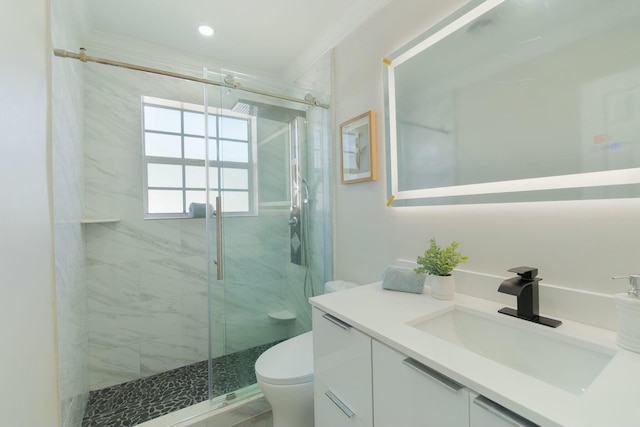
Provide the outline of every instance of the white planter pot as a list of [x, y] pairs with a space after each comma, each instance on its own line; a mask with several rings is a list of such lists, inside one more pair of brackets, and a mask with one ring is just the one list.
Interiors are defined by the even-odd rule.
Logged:
[[430, 285], [431, 289], [431, 293], [434, 298], [445, 300], [450, 300], [454, 298], [455, 288], [455, 281], [453, 275], [445, 276], [440, 276], [428, 275], [425, 280], [427, 281], [426, 285]]

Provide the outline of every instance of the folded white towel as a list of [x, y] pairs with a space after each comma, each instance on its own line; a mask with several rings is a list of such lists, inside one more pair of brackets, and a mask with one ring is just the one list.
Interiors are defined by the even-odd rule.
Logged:
[[[206, 216], [207, 205], [204, 203], [196, 203], [194, 202], [189, 205], [189, 217], [192, 218], [205, 218]], [[210, 207], [210, 211], [212, 216], [214, 215], [214, 211], [213, 206], [209, 205]]]

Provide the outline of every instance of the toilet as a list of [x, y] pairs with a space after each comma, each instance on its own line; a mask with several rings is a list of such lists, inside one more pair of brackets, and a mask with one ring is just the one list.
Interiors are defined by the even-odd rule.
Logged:
[[[265, 351], [256, 361], [255, 368], [257, 381], [272, 409], [273, 417], [273, 427], [314, 427], [313, 374], [313, 336], [311, 331], [282, 342]], [[357, 286], [357, 284], [343, 281], [334, 281], [325, 283], [325, 293], [335, 292]]]
[[256, 377], [266, 399], [272, 407], [273, 417], [273, 427], [313, 427], [314, 423], [313, 394], [313, 340], [312, 332], [308, 332], [280, 343], [264, 352], [258, 359], [255, 365]]

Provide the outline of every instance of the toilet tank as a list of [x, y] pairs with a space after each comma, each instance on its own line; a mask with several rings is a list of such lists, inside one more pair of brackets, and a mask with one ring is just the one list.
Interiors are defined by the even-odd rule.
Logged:
[[325, 283], [324, 288], [325, 293], [331, 293], [341, 291], [347, 289], [353, 288], [359, 286], [358, 284], [351, 282], [340, 280], [336, 280], [334, 281], [329, 281]]

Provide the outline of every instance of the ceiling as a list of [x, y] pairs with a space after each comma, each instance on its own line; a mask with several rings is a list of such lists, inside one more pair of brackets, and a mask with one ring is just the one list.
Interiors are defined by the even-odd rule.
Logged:
[[[91, 29], [97, 31], [157, 44], [189, 53], [214, 59], [222, 63], [246, 68], [276, 75], [291, 74], [302, 71], [356, 28], [375, 12], [391, 1], [389, 0], [147, 0], [87, 0], [87, 4], [91, 18]], [[210, 25], [217, 33], [211, 38], [206, 38], [197, 33], [197, 27], [202, 24]]]

